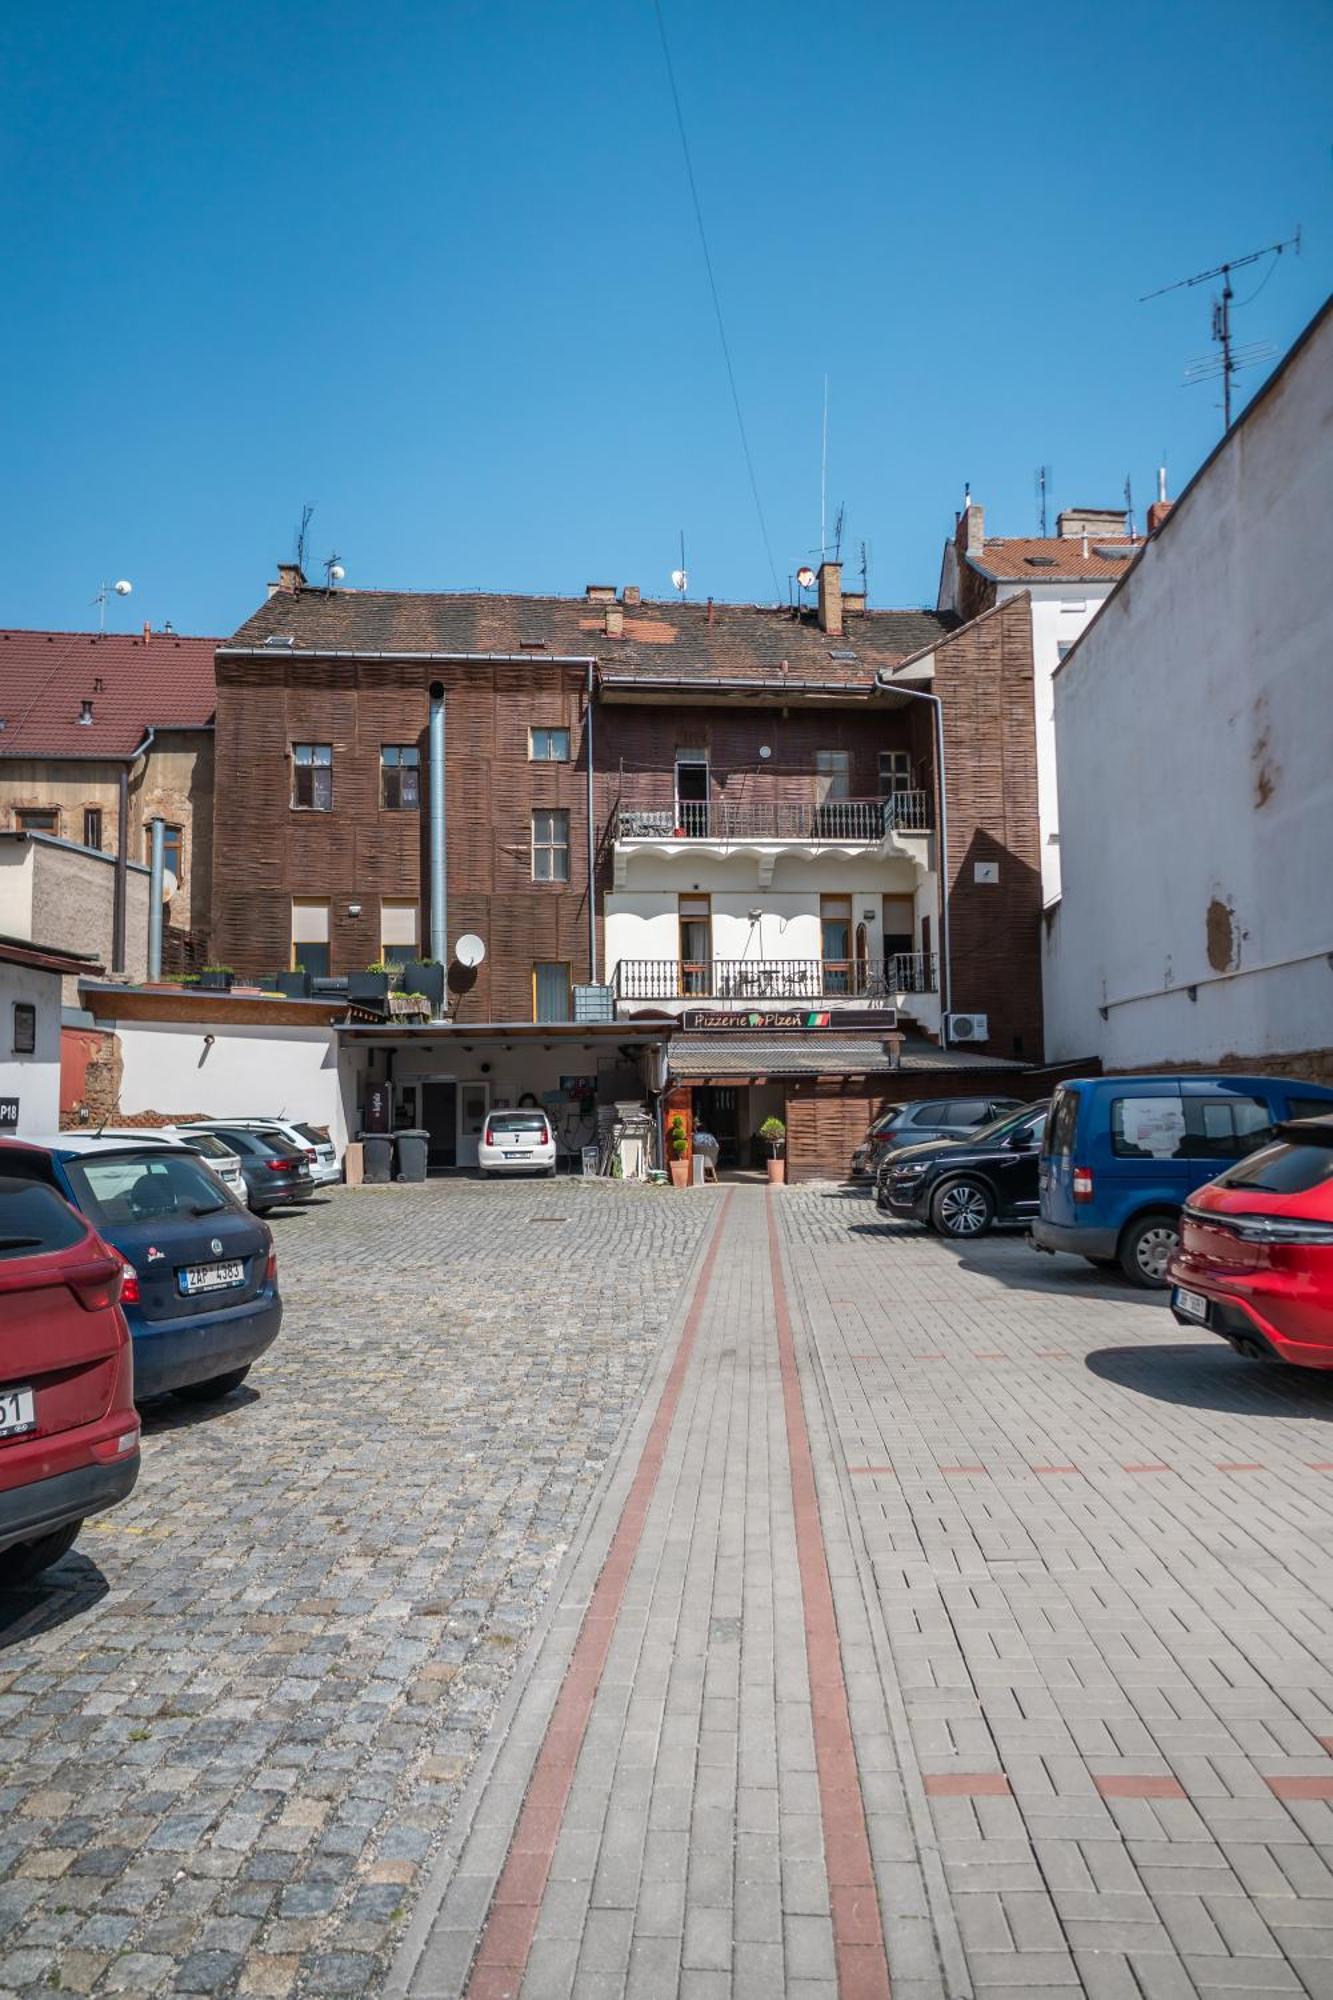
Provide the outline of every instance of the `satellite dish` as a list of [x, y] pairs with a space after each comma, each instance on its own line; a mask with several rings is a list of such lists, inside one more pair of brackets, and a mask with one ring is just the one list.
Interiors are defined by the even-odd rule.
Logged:
[[766, 744], [759, 747], [759, 755], [761, 759], [766, 760], [770, 759], [772, 755], [772, 747]]
[[816, 573], [809, 565], [800, 567], [796, 574], [796, 580], [801, 589], [808, 589], [813, 587], [816, 581]]
[[164, 901], [170, 901], [177, 892], [179, 885], [176, 874], [171, 869], [166, 869], [163, 874], [162, 893]]
[[341, 563], [336, 563], [330, 566], [329, 573], [331, 581], [336, 582], [343, 580], [345, 576], [345, 568]]
[[682, 569], [676, 569], [671, 572], [671, 582], [674, 589], [683, 593], [688, 583], [687, 572]]
[[130, 581], [121, 579], [114, 584], [115, 593], [121, 596], [126, 596], [131, 594], [133, 586]]
[[457, 939], [454, 954], [455, 962], [466, 968], [473, 968], [479, 965], [485, 957], [486, 951], [485, 943], [478, 935], [468, 933]]

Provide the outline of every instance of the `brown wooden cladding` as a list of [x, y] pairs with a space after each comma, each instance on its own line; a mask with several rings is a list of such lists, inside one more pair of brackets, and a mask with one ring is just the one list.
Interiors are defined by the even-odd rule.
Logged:
[[[283, 660], [218, 661], [214, 941], [216, 958], [249, 976], [279, 971], [290, 962], [292, 897], [327, 898], [331, 905], [330, 964], [335, 973], [358, 969], [380, 957], [380, 898], [417, 898], [422, 949], [428, 949], [428, 712], [431, 681], [445, 685], [449, 943], [471, 930], [487, 941], [487, 959], [458, 1009], [461, 1020], [531, 1020], [533, 962], [567, 962], [574, 982], [587, 981], [588, 966], [586, 786], [584, 755], [585, 673], [546, 661], [430, 663]], [[570, 821], [570, 878], [567, 884], [534, 883], [531, 866], [531, 814], [542, 808], [564, 809]], [[296, 742], [330, 743], [333, 751], [333, 803], [330, 812], [292, 808], [290, 746]], [[384, 810], [380, 803], [380, 749], [390, 743], [417, 743], [422, 767], [420, 811]], [[529, 763], [529, 728], [568, 727], [574, 763]]]
[[1023, 1099], [1040, 1094], [1030, 1087], [1025, 1071], [996, 1069], [989, 1071], [908, 1071], [873, 1077], [795, 1079], [788, 1083], [785, 1114], [787, 1177], [788, 1181], [830, 1180], [843, 1181], [849, 1177], [853, 1151], [864, 1140], [873, 1121], [892, 1104], [941, 1098], [1013, 1097]]

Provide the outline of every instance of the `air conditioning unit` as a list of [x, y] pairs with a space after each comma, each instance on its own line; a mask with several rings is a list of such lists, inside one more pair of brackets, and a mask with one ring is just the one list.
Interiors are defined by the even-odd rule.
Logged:
[[970, 1013], [953, 1013], [946, 1016], [946, 1029], [948, 1041], [952, 1044], [980, 1043], [989, 1039], [988, 1016], [984, 1014]]

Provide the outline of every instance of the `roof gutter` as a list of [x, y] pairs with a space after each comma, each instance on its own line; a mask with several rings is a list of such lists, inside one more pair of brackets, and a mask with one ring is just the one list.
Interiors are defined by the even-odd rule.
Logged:
[[597, 664], [596, 655], [557, 655], [535, 647], [519, 651], [455, 652], [384, 650], [261, 645], [257, 646], [224, 646], [217, 649], [217, 659], [373, 660], [433, 664], [503, 663], [510, 664], [538, 661], [548, 664], [585, 668]]

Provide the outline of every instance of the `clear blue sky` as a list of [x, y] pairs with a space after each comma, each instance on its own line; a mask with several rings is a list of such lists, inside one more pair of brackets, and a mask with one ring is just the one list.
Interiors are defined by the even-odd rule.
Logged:
[[[340, 551], [350, 584], [575, 592], [594, 579], [665, 593], [684, 527], [692, 596], [773, 597], [711, 312], [651, 0], [389, 0], [384, 4], [47, 0], [6, 9], [0, 22], [0, 220], [4, 244], [0, 624], [74, 626], [96, 622], [89, 601], [104, 577], [136, 584], [111, 621], [227, 633], [257, 604], [310, 499], [314, 557]], [[819, 540], [820, 411], [825, 371], [830, 385], [829, 509], [845, 501], [849, 548], [870, 541], [873, 603], [933, 603], [941, 545], [969, 479], [993, 532], [1034, 531], [1033, 469], [1052, 465], [1055, 503], [1115, 503], [1130, 472], [1141, 517], [1163, 451], [1178, 491], [1221, 428], [1213, 388], [1181, 386], [1185, 362], [1208, 351], [1208, 288], [1140, 305], [1151, 288], [1304, 228], [1304, 256], [1282, 258], [1237, 333], [1285, 347], [1324, 299], [1333, 262], [1333, 9], [1314, 0], [1125, 0], [1113, 7], [850, 4], [832, 10], [777, 0], [663, 0], [780, 585]]]

